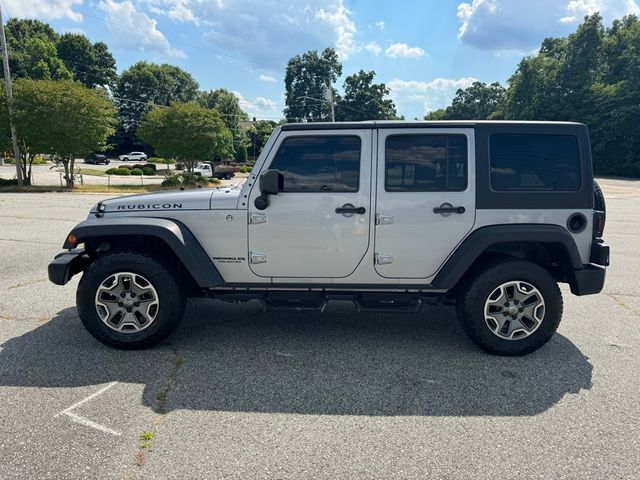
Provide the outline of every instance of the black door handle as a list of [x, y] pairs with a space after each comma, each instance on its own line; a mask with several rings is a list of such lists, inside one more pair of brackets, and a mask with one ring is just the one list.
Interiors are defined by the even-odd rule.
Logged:
[[363, 207], [356, 207], [350, 204], [346, 204], [341, 207], [336, 208], [335, 211], [338, 214], [365, 214], [367, 210]]
[[458, 207], [454, 207], [450, 205], [445, 204], [441, 206], [433, 208], [433, 212], [437, 214], [451, 213], [462, 214], [465, 212], [465, 207], [460, 206]]

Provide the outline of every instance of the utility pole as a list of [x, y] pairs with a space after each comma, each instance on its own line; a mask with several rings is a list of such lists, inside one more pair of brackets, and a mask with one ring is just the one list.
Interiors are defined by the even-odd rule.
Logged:
[[20, 154], [14, 121], [14, 113], [12, 91], [12, 85], [9, 66], [8, 52], [4, 27], [4, 22], [2, 16], [2, 9], [0, 6], [0, 46], [2, 50], [2, 56], [6, 88], [7, 104], [11, 134], [15, 160], [17, 183], [19, 187], [23, 186], [23, 179]]
[[333, 90], [331, 85], [331, 81], [327, 81], [327, 93], [326, 95], [328, 103], [329, 102], [331, 110], [331, 114], [332, 122], [335, 122], [335, 108], [333, 94]]

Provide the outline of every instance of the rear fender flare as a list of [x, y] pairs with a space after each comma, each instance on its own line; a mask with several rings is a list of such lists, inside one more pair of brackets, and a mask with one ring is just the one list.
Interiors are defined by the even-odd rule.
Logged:
[[553, 244], [560, 246], [567, 256], [566, 260], [573, 270], [583, 269], [583, 264], [575, 242], [570, 232], [563, 227], [557, 225], [535, 224], [514, 224], [512, 225], [498, 225], [479, 228], [467, 236], [448, 259], [435, 277], [433, 283], [434, 287], [441, 289], [451, 289], [459, 282], [480, 256], [492, 246], [507, 242], [519, 242]]

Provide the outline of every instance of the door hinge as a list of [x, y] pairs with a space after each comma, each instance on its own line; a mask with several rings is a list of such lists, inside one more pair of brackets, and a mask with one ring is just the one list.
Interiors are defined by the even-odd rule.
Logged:
[[393, 216], [389, 216], [378, 214], [376, 216], [376, 225], [384, 225], [393, 224], [394, 218]]
[[266, 254], [257, 252], [250, 252], [250, 260], [251, 264], [258, 264], [265, 263], [267, 262], [267, 258]]
[[252, 224], [257, 224], [266, 223], [268, 217], [264, 214], [256, 213], [251, 213], [250, 216], [249, 223]]
[[387, 265], [393, 263], [393, 257], [389, 255], [387, 255], [376, 253], [375, 258], [375, 263], [378, 265]]

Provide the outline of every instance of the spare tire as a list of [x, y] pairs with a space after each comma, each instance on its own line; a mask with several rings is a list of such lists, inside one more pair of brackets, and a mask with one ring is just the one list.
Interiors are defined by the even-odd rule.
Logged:
[[601, 211], [606, 213], [606, 208], [605, 199], [602, 191], [599, 185], [596, 180], [593, 181], [594, 201], [594, 210]]
[[603, 192], [596, 180], [593, 181], [594, 203], [594, 210], [602, 212], [603, 216], [602, 228], [603, 230], [606, 223], [606, 204]]

